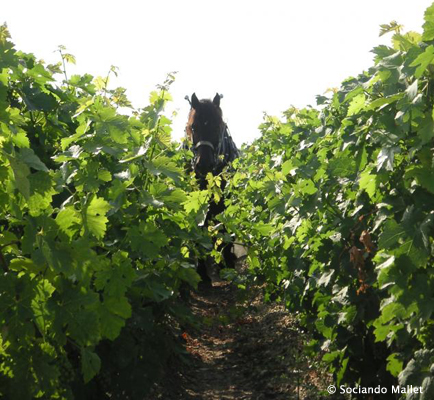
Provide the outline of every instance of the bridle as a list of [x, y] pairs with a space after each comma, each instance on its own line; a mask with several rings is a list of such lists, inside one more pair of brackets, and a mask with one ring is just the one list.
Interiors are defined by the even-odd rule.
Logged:
[[201, 140], [197, 142], [197, 143], [193, 145], [192, 149], [194, 156], [192, 161], [194, 166], [197, 160], [199, 148], [204, 146], [208, 147], [212, 150], [213, 154], [214, 163], [213, 164], [213, 173], [217, 170], [223, 162], [219, 162], [220, 160], [220, 156], [225, 154], [224, 150], [225, 146], [225, 134], [227, 131], [227, 125], [223, 123], [218, 143], [216, 147], [211, 141]]
[[[219, 135], [217, 147], [211, 141], [205, 140], [200, 140], [196, 143], [194, 143], [195, 130], [192, 123], [186, 126], [186, 135], [193, 141], [193, 145], [190, 149], [192, 150], [194, 156], [192, 160], [193, 171], [196, 166], [199, 154], [199, 149], [202, 147], [207, 147], [211, 149], [213, 156], [213, 164], [211, 172], [214, 174], [220, 173], [222, 169], [228, 162], [232, 161], [239, 156], [239, 152], [230, 134], [227, 124], [221, 121], [221, 129]], [[192, 111], [193, 109], [192, 103], [187, 95], [185, 98], [189, 103]], [[205, 127], [209, 121], [208, 121], [204, 123]], [[221, 99], [224, 95], [219, 95]]]

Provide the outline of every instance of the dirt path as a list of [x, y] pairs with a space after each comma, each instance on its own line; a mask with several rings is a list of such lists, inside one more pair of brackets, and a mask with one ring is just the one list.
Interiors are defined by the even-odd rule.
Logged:
[[225, 282], [219, 282], [192, 293], [188, 302], [193, 314], [204, 322], [201, 332], [192, 328], [182, 331], [181, 336], [185, 342], [187, 351], [184, 361], [174, 360], [170, 367], [165, 379], [152, 395], [152, 399], [176, 400], [181, 399], [198, 399], [209, 400], [232, 399], [299, 399], [310, 400], [331, 399], [324, 391], [331, 379], [327, 374], [319, 372], [315, 362], [307, 360], [302, 354], [302, 345], [305, 338], [298, 328], [295, 320], [281, 306], [264, 304], [260, 290], [249, 291], [249, 298], [239, 299], [240, 292], [235, 286]]

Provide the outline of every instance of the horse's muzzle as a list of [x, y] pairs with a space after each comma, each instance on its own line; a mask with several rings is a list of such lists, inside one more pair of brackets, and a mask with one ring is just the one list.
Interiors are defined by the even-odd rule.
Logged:
[[207, 147], [202, 148], [198, 149], [198, 153], [195, 162], [194, 167], [196, 174], [204, 176], [208, 173], [213, 171], [214, 165], [214, 155], [212, 149]]

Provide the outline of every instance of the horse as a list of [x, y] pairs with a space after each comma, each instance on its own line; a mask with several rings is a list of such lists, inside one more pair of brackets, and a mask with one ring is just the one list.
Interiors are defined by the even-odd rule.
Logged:
[[[220, 101], [222, 96], [217, 93], [212, 101], [208, 99], [199, 100], [194, 92], [190, 101], [190, 110], [186, 127], [186, 135], [194, 156], [192, 162], [192, 167], [201, 190], [206, 189], [207, 183], [206, 177], [209, 172], [215, 175], [220, 174], [227, 165], [239, 157], [239, 151], [232, 138], [226, 123], [223, 120], [223, 115], [220, 106]], [[212, 220], [225, 209], [223, 196], [218, 203], [211, 200], [204, 224], [206, 228]], [[233, 243], [226, 244], [222, 243], [217, 249], [222, 251], [224, 263], [229, 267], [234, 267], [236, 258], [233, 252]], [[206, 261], [200, 260], [198, 266], [198, 272], [204, 282], [211, 283], [210, 271], [212, 260], [209, 256]], [[222, 178], [221, 185], [223, 191], [227, 182]]]

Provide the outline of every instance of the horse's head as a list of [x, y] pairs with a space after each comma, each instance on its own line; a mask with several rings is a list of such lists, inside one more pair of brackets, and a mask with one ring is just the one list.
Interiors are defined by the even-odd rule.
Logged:
[[221, 96], [217, 93], [213, 100], [199, 100], [194, 92], [191, 99], [191, 108], [186, 129], [187, 135], [193, 144], [193, 151], [195, 156], [194, 163], [194, 169], [197, 175], [201, 176], [205, 176], [208, 172], [212, 172], [215, 168], [218, 162], [218, 158], [222, 144], [226, 124], [222, 120], [222, 111], [220, 107], [220, 100]]

